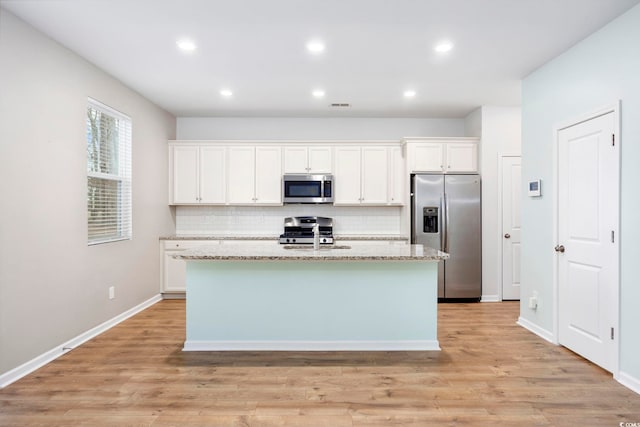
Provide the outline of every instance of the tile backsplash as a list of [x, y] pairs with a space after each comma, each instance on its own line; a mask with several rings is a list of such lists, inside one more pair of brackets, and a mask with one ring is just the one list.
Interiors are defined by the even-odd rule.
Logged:
[[276, 236], [283, 232], [283, 221], [285, 217], [294, 216], [326, 216], [334, 219], [334, 234], [341, 235], [400, 235], [401, 207], [340, 207], [329, 205], [287, 205], [274, 207], [234, 206], [176, 206], [176, 235], [197, 235]]

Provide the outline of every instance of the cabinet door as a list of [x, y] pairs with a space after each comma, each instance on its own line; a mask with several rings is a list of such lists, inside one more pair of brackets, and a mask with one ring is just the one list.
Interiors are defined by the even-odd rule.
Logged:
[[445, 170], [444, 165], [444, 147], [442, 143], [423, 143], [419, 144], [415, 144], [412, 148], [411, 163], [411, 172], [442, 172]]
[[332, 147], [308, 147], [308, 165], [310, 173], [332, 173]]
[[308, 173], [308, 152], [307, 147], [301, 146], [293, 146], [289, 147], [284, 147], [284, 173]]
[[389, 173], [388, 158], [388, 147], [362, 147], [362, 153], [361, 200], [362, 204], [375, 205], [386, 205], [388, 202]]
[[447, 172], [477, 172], [477, 144], [473, 143], [447, 143], [446, 148]]
[[405, 170], [404, 159], [402, 155], [402, 147], [391, 147], [389, 150], [390, 159], [389, 164], [390, 165], [389, 172], [390, 193], [389, 196], [389, 204], [396, 205], [404, 205], [405, 201], [405, 195], [404, 191], [405, 185], [405, 181], [408, 179], [405, 175]]
[[172, 203], [177, 204], [195, 204], [199, 203], [199, 196], [198, 181], [199, 173], [198, 168], [199, 148], [196, 146], [172, 146], [173, 177], [172, 175], [173, 185]]
[[216, 240], [198, 241], [179, 241], [173, 240], [162, 242], [160, 247], [161, 263], [161, 292], [185, 292], [186, 288], [186, 264], [185, 260], [175, 259], [172, 256], [179, 253], [183, 250], [198, 247], [204, 245], [211, 245], [220, 243]]
[[225, 204], [226, 183], [225, 164], [226, 151], [224, 147], [214, 147], [204, 146], [200, 148], [200, 161], [199, 165], [200, 171], [199, 182], [200, 180], [200, 203], [215, 204]]
[[278, 205], [282, 205], [282, 151], [280, 147], [255, 147], [255, 202], [259, 204]]
[[239, 147], [228, 147], [227, 177], [227, 192], [229, 204], [255, 204], [255, 148], [251, 146], [243, 146]]
[[335, 180], [334, 185], [334, 205], [344, 204], [349, 205], [360, 204], [361, 200], [361, 152], [360, 147], [350, 147], [336, 147], [334, 153], [334, 176]]
[[163, 265], [164, 269], [163, 274], [163, 292], [186, 292], [186, 261], [179, 259], [175, 259], [171, 256], [178, 253], [181, 251], [165, 251], [164, 254]]

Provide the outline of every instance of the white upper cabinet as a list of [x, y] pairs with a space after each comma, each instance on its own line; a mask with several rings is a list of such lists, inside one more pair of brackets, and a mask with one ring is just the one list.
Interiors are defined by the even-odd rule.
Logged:
[[408, 164], [411, 173], [418, 172], [451, 173], [476, 173], [478, 169], [477, 165], [478, 147], [478, 138], [468, 138], [432, 139], [425, 138], [423, 139], [406, 139], [407, 148]]
[[200, 147], [200, 186], [200, 203], [213, 204], [223, 204], [226, 200], [225, 170], [226, 162], [226, 147], [218, 147], [208, 146], [206, 147]]
[[[169, 181], [170, 205], [282, 205], [282, 173], [332, 173], [334, 177], [334, 204], [341, 205], [401, 206], [405, 204], [407, 174], [416, 164], [406, 165], [403, 147], [390, 141], [336, 143], [283, 143], [279, 144], [250, 141], [227, 142], [223, 141], [170, 141], [169, 146]], [[470, 162], [463, 143], [451, 144], [448, 149], [443, 144], [430, 142], [410, 145], [420, 161], [432, 161], [437, 157], [438, 173], [443, 158], [449, 159], [456, 170], [467, 170]], [[421, 171], [431, 171], [430, 167], [418, 163]]]
[[478, 147], [476, 143], [448, 143], [446, 146], [446, 158], [447, 172], [477, 172], [477, 165]]
[[256, 147], [255, 156], [255, 203], [259, 204], [278, 205], [282, 205], [282, 152], [281, 147], [270, 146], [272, 147]]
[[169, 159], [171, 172], [170, 199], [171, 204], [225, 204], [225, 147], [211, 147], [192, 145], [179, 146], [175, 145], [170, 147]]
[[389, 204], [394, 205], [404, 205], [405, 201], [405, 182], [408, 178], [405, 172], [405, 164], [402, 147], [391, 147], [389, 150], [390, 159], [389, 160], [389, 170], [388, 177], [389, 183]]
[[361, 196], [361, 204], [376, 205], [386, 205], [389, 200], [389, 185], [388, 181], [389, 161], [389, 147], [362, 147]]
[[235, 205], [253, 205], [257, 204], [272, 205], [282, 205], [282, 151], [280, 146], [229, 146], [228, 151], [228, 167], [227, 182], [228, 204]]
[[311, 173], [331, 173], [332, 169], [332, 149], [328, 146], [284, 146], [284, 173], [298, 173], [302, 174]]
[[284, 166], [283, 164], [284, 173], [293, 173], [304, 174], [308, 173], [308, 148], [303, 146], [292, 146], [290, 147], [285, 147], [284, 150]]
[[390, 180], [391, 169], [395, 170], [397, 167], [394, 155], [399, 147], [379, 146], [345, 146], [334, 148], [334, 175], [335, 181], [334, 186], [335, 190], [334, 205], [369, 205], [384, 206], [392, 204], [403, 204], [401, 199], [393, 200], [391, 195], [395, 193], [395, 179], [393, 184]]
[[361, 203], [361, 151], [360, 147], [354, 146], [346, 146], [342, 147], [336, 147], [334, 151], [334, 181], [333, 185], [334, 195], [334, 204], [337, 205], [343, 204], [352, 205]]
[[315, 147], [313, 146], [308, 148], [308, 157], [309, 173], [332, 173], [332, 147], [320, 146]]
[[198, 185], [199, 181], [198, 171], [199, 153], [199, 147], [195, 146], [180, 146], [171, 147], [170, 156], [170, 167], [173, 171], [172, 176], [170, 195], [170, 202], [173, 204], [180, 204], [184, 203], [195, 204], [199, 203], [199, 189]]
[[228, 167], [227, 182], [228, 204], [255, 204], [255, 147], [251, 146], [243, 146], [233, 147], [228, 147]]
[[444, 145], [440, 143], [421, 143], [420, 144], [410, 145], [410, 151], [411, 172], [443, 172], [445, 164], [445, 154]]

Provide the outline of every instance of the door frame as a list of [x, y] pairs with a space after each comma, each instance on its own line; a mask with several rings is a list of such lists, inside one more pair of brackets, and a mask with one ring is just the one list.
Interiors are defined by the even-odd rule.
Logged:
[[[497, 268], [500, 275], [500, 284], [498, 292], [498, 301], [503, 301], [503, 271], [504, 267], [503, 262], [504, 255], [503, 244], [503, 192], [502, 183], [504, 171], [503, 164], [503, 159], [507, 157], [517, 157], [522, 159], [521, 153], [511, 152], [499, 152], [497, 156], [498, 160], [498, 175], [497, 179], [498, 207], [497, 205], [498, 213], [498, 223], [499, 231], [496, 235], [496, 247], [499, 248], [500, 255], [497, 261]], [[522, 301], [522, 294], [520, 299]]]
[[[553, 183], [554, 194], [552, 199], [553, 207], [553, 245], [559, 244], [559, 153], [560, 146], [559, 141], [559, 134], [561, 130], [565, 129], [610, 113], [614, 113], [614, 130], [616, 137], [616, 144], [620, 147], [621, 140], [620, 131], [620, 102], [619, 100], [592, 111], [558, 123], [553, 128]], [[615, 314], [613, 319], [616, 336], [614, 362], [612, 372], [615, 379], [619, 378], [621, 336], [620, 331], [620, 245], [621, 238], [620, 217], [620, 177], [621, 171], [620, 148], [618, 154], [618, 174], [617, 178], [618, 188], [616, 199], [618, 230], [618, 237], [615, 243], [618, 253], [618, 260], [616, 274], [616, 283], [614, 301]], [[553, 257], [552, 267], [553, 275], [553, 343], [559, 346], [559, 258], [550, 244], [549, 250]]]

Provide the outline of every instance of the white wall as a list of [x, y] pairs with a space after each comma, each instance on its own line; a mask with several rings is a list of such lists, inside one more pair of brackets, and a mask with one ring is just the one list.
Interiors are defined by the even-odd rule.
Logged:
[[521, 146], [521, 109], [517, 107], [506, 107], [485, 106], [481, 107], [481, 139], [479, 160], [482, 179], [482, 245], [483, 249], [482, 270], [483, 284], [482, 297], [484, 301], [495, 301], [501, 299], [502, 267], [501, 261], [502, 253], [502, 227], [500, 206], [501, 192], [501, 185], [499, 173], [500, 163], [499, 157], [506, 154], [519, 155]]
[[435, 119], [395, 118], [218, 118], [178, 117], [177, 122], [177, 139], [220, 139], [297, 140], [323, 140], [327, 139], [340, 140], [381, 140], [390, 139], [399, 141], [402, 137], [417, 136], [464, 136], [464, 119]]
[[[640, 55], [640, 5], [632, 9], [565, 53], [534, 72], [523, 81], [523, 143], [522, 147], [523, 169], [523, 181], [540, 178], [544, 181], [544, 195], [534, 199], [524, 197], [522, 208], [522, 294], [521, 317], [549, 335], [553, 329], [554, 304], [552, 268], [554, 261], [553, 219], [554, 177], [552, 161], [554, 148], [553, 127], [557, 124], [621, 100], [621, 280], [621, 324], [620, 337], [621, 349], [620, 368], [623, 374], [635, 382], [636, 390], [640, 392], [640, 315], [637, 304], [640, 299], [640, 287], [638, 283], [640, 276], [640, 223], [638, 219], [640, 200], [637, 187], [640, 182], [640, 169], [637, 164], [640, 157]], [[538, 311], [528, 310], [525, 301], [535, 291], [539, 293]]]
[[[0, 180], [1, 203], [0, 244], [0, 375], [150, 298], [159, 292], [158, 236], [173, 231], [173, 221], [167, 204], [166, 141], [175, 135], [175, 118], [70, 51], [54, 42], [5, 10], [0, 8]], [[133, 240], [87, 247], [86, 166], [86, 136], [85, 123], [87, 100], [89, 96], [129, 115], [133, 123]], [[108, 286], [116, 286], [116, 299], [108, 300]]]
[[482, 108], [477, 108], [465, 117], [464, 121], [464, 125], [465, 131], [464, 135], [468, 137], [482, 137]]

